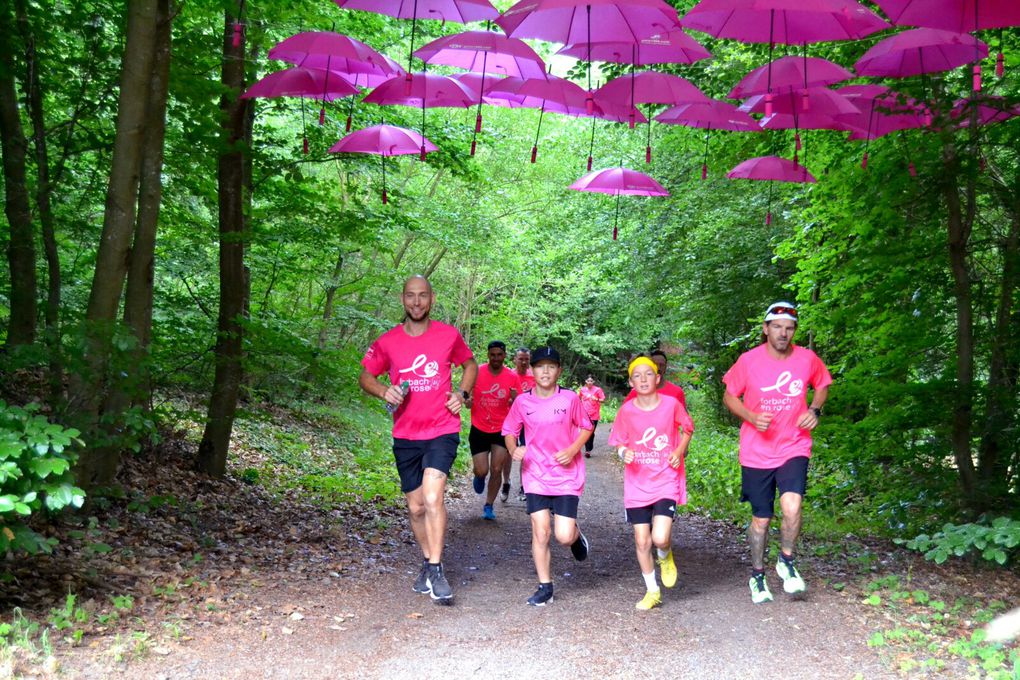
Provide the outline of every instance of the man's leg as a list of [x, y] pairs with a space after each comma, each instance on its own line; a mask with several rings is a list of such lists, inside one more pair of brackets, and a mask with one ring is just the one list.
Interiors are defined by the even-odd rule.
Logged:
[[767, 546], [768, 538], [768, 531], [771, 519], [770, 517], [756, 517], [752, 516], [747, 535], [751, 557], [752, 569], [756, 571], [764, 571], [764, 558]]
[[444, 546], [447, 521], [447, 514], [445, 506], [445, 488], [447, 475], [441, 471], [433, 468], [424, 468], [422, 485], [419, 490], [422, 494], [424, 509], [424, 518], [426, 546], [423, 550], [432, 565], [440, 563]]
[[409, 517], [412, 532], [423, 554], [423, 558], [428, 561], [430, 554], [427, 528], [425, 519], [426, 515], [423, 490], [420, 487], [404, 495], [407, 501]]
[[788, 557], [793, 557], [801, 528], [802, 520], [802, 495], [792, 492], [785, 492], [780, 497], [780, 505], [782, 512], [782, 519], [780, 531], [780, 545], [782, 553]]
[[500, 472], [505, 466], [505, 460], [509, 457], [507, 449], [505, 447], [493, 444], [490, 450], [490, 460], [489, 467], [493, 472], [488, 481], [486, 501], [486, 504], [491, 506], [500, 492], [502, 481], [502, 477]]

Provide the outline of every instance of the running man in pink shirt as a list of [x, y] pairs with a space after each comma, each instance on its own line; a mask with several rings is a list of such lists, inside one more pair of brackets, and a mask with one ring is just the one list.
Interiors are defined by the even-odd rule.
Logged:
[[[749, 585], [753, 603], [761, 603], [773, 600], [765, 578], [764, 562], [770, 521], [774, 513], [775, 495], [778, 488], [782, 515], [780, 550], [776, 570], [787, 593], [797, 596], [806, 590], [805, 582], [794, 564], [794, 553], [801, 526], [802, 501], [806, 489], [808, 465], [812, 450], [811, 431], [817, 426], [832, 378], [825, 365], [813, 351], [793, 344], [798, 322], [796, 306], [786, 302], [776, 302], [766, 309], [762, 330], [764, 343], [741, 355], [723, 378], [726, 388], [723, 401], [727, 408], [743, 421], [740, 432], [739, 459], [742, 471], [741, 500], [751, 503], [752, 517], [748, 532], [752, 569]], [[810, 405], [806, 401], [808, 386], [814, 389]]]
[[589, 374], [586, 379], [584, 385], [579, 389], [578, 393], [587, 414], [592, 423], [592, 436], [585, 442], [585, 457], [590, 459], [594, 441], [594, 433], [597, 428], [601, 413], [601, 404], [605, 401], [606, 396], [602, 389], [596, 384], [593, 376]]
[[496, 520], [493, 504], [501, 486], [503, 469], [508, 455], [501, 432], [503, 423], [513, 401], [520, 392], [520, 381], [515, 372], [504, 366], [506, 355], [506, 345], [500, 341], [491, 341], [487, 349], [488, 363], [480, 368], [468, 405], [471, 410], [471, 427], [469, 437], [469, 445], [473, 460], [474, 475], [473, 488], [478, 495], [486, 491], [486, 476], [490, 476], [482, 517], [487, 520]]
[[[539, 583], [537, 591], [526, 602], [533, 606], [542, 606], [553, 601], [553, 587], [549, 541], [552, 534], [561, 545], [569, 545], [574, 558], [579, 561], [587, 560], [590, 544], [577, 525], [577, 508], [585, 483], [585, 464], [580, 452], [584, 443], [591, 435], [592, 426], [575, 392], [559, 387], [557, 382], [562, 372], [559, 354], [554, 348], [546, 346], [535, 350], [530, 356], [536, 384], [535, 388], [514, 400], [502, 429], [507, 448], [514, 460], [521, 461], [522, 479], [532, 526], [532, 551]], [[528, 444], [519, 445], [517, 437], [524, 428]]]
[[[609, 444], [616, 447], [621, 458], [626, 465], [624, 473], [624, 503], [628, 522], [633, 525], [637, 558], [646, 586], [646, 594], [636, 605], [637, 610], [649, 610], [661, 604], [661, 592], [656, 582], [655, 563], [660, 565], [662, 584], [671, 589], [678, 579], [671, 544], [671, 532], [677, 504], [686, 504], [686, 483], [684, 459], [694, 430], [694, 425], [684, 406], [675, 398], [663, 394], [656, 388], [661, 379], [656, 363], [648, 357], [638, 356], [628, 366], [631, 386], [638, 392], [636, 398], [623, 404], [618, 412], [610, 434]], [[652, 551], [654, 545], [657, 555], [653, 563]]]
[[[441, 559], [447, 524], [447, 515], [444, 500], [446, 481], [457, 452], [461, 424], [460, 410], [476, 379], [477, 365], [457, 328], [428, 318], [436, 296], [424, 276], [413, 276], [405, 282], [402, 293], [405, 320], [381, 336], [370, 346], [363, 359], [359, 385], [369, 394], [384, 400], [394, 411], [393, 450], [403, 492], [407, 501], [411, 528], [423, 555], [423, 562], [412, 590], [427, 594], [438, 604], [452, 604], [452, 590], [445, 576]], [[452, 390], [452, 365], [463, 366], [460, 390]], [[388, 372], [389, 385], [380, 382], [377, 376]]]
[[[530, 366], [531, 353], [529, 348], [521, 347], [515, 351], [514, 360], [514, 370], [520, 382], [520, 393], [533, 389], [535, 384], [534, 376]], [[513, 459], [508, 455], [503, 472], [503, 484], [500, 496], [503, 503], [508, 500], [511, 484], [510, 485]], [[518, 501], [524, 503], [526, 499], [525, 493], [519, 477], [519, 484]], [[518, 443], [525, 444], [525, 437], [522, 430]]]

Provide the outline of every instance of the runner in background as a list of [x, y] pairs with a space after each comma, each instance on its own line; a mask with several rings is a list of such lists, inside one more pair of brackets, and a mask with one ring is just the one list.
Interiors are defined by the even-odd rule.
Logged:
[[[493, 503], [500, 490], [502, 475], [508, 456], [501, 433], [502, 425], [512, 402], [520, 391], [520, 382], [515, 372], [504, 366], [506, 355], [506, 345], [500, 341], [489, 342], [487, 350], [488, 363], [480, 368], [468, 405], [471, 410], [471, 422], [469, 445], [473, 460], [474, 475], [473, 487], [477, 495], [487, 491], [482, 515], [485, 520], [495, 520]], [[486, 490], [486, 475], [490, 478]]]
[[[393, 450], [402, 490], [406, 498], [412, 532], [422, 552], [423, 562], [412, 588], [415, 592], [428, 593], [437, 604], [451, 604], [453, 595], [441, 561], [447, 525], [445, 498], [446, 481], [457, 452], [461, 427], [460, 410], [476, 380], [477, 366], [470, 351], [456, 327], [429, 319], [435, 296], [431, 285], [424, 276], [413, 276], [405, 282], [402, 293], [405, 320], [379, 337], [369, 348], [363, 358], [359, 384], [364, 391], [394, 407]], [[452, 390], [452, 365], [463, 366], [460, 389]], [[389, 386], [377, 380], [382, 373], [388, 373]], [[406, 382], [407, 392], [400, 386]]]
[[[521, 347], [515, 351], [514, 362], [514, 369], [520, 382], [520, 393], [533, 389], [535, 382], [530, 363], [531, 354], [529, 348]], [[505, 503], [508, 499], [511, 487], [512, 457], [508, 456], [503, 471], [503, 483], [500, 496], [501, 501]], [[519, 502], [527, 502], [519, 473], [519, 487], [518, 498]], [[519, 442], [522, 446], [525, 442], [523, 430]]]
[[[686, 410], [686, 400], [684, 390], [678, 385], [669, 381], [666, 379], [667, 359], [665, 352], [661, 350], [657, 349], [649, 353], [650, 359], [656, 364], [660, 381], [658, 393], [676, 398]], [[637, 392], [632, 389], [624, 399], [625, 402], [630, 401], [637, 396]]]
[[601, 413], [601, 404], [605, 401], [606, 396], [602, 389], [596, 384], [593, 376], [589, 374], [586, 379], [584, 384], [578, 391], [579, 396], [587, 414], [592, 423], [592, 436], [585, 442], [585, 457], [590, 459], [594, 443], [594, 434], [599, 422]]
[[[671, 545], [671, 532], [677, 504], [686, 504], [685, 457], [694, 428], [691, 418], [679, 401], [656, 390], [660, 378], [656, 364], [648, 357], [640, 356], [632, 361], [628, 368], [631, 386], [638, 392], [636, 398], [623, 404], [616, 415], [608, 443], [616, 448], [624, 464], [624, 503], [628, 522], [633, 525], [636, 553], [646, 588], [645, 596], [635, 605], [638, 610], [649, 610], [661, 604], [661, 592], [656, 582], [655, 563], [659, 563], [662, 585], [671, 589], [677, 582], [677, 572]], [[652, 555], [653, 546], [656, 551], [655, 562]]]

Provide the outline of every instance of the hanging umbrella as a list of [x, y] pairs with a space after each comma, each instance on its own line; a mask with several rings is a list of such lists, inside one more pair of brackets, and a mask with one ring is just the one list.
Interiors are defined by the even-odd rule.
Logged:
[[[716, 37], [733, 39], [750, 43], [764, 43], [769, 45], [769, 64], [771, 64], [775, 44], [802, 45], [825, 41], [856, 40], [889, 27], [887, 23], [871, 11], [853, 0], [749, 0], [702, 0], [682, 18], [683, 27], [706, 32]], [[766, 115], [771, 115], [771, 68], [766, 68]]]
[[841, 114], [836, 117], [851, 133], [847, 140], [865, 140], [865, 147], [861, 163], [862, 169], [867, 169], [870, 140], [879, 138], [897, 131], [922, 127], [926, 125], [927, 108], [912, 99], [898, 93], [885, 86], [872, 84], [846, 86], [835, 90], [860, 110], [858, 114]]
[[728, 97], [734, 99], [744, 99], [751, 96], [767, 94], [770, 87], [774, 94], [793, 91], [802, 91], [808, 88], [830, 85], [854, 78], [854, 74], [840, 65], [822, 58], [812, 57], [785, 56], [751, 70], [729, 93]]
[[[359, 91], [338, 74], [316, 69], [294, 67], [268, 74], [255, 83], [242, 94], [241, 98], [259, 98], [298, 97], [302, 98], [302, 124], [304, 129], [304, 108], [303, 99], [307, 98], [321, 100], [323, 107], [327, 102], [357, 94]], [[306, 155], [309, 150], [307, 134], [303, 134], [303, 151]], [[320, 121], [325, 116], [320, 113]]]
[[[746, 113], [765, 113], [761, 126], [766, 129], [793, 129], [795, 144], [794, 164], [798, 162], [798, 154], [801, 149], [801, 139], [799, 131], [803, 129], [829, 129], [842, 130], [846, 128], [836, 119], [841, 114], [859, 113], [859, 109], [840, 95], [826, 88], [807, 88], [801, 93], [791, 91], [773, 96], [773, 101], [768, 102], [768, 95], [756, 95], [747, 99], [739, 108]], [[766, 113], [770, 103], [772, 104], [772, 112]]]
[[712, 130], [722, 130], [746, 132], [761, 132], [757, 121], [731, 104], [710, 98], [707, 102], [690, 103], [672, 107], [655, 117], [659, 123], [706, 129], [703, 163], [701, 169], [701, 179], [706, 180], [708, 168], [707, 163], [710, 137]]
[[[392, 78], [379, 86], [364, 98], [363, 102], [384, 105], [402, 105], [422, 108], [422, 138], [425, 133], [425, 108], [447, 107], [460, 108], [471, 108], [479, 96], [462, 82], [443, 76], [433, 74], [417, 73], [408, 75], [410, 88], [406, 87], [407, 81], [401, 77]], [[420, 150], [420, 160], [425, 161], [426, 150], [423, 145]]]
[[603, 193], [617, 196], [614, 221], [613, 240], [617, 240], [618, 232], [618, 220], [620, 196], [625, 195], [656, 196], [661, 197], [668, 196], [669, 192], [655, 180], [646, 174], [622, 167], [614, 167], [590, 172], [570, 185], [570, 189], [579, 191]]
[[[704, 102], [709, 99], [695, 86], [687, 80], [679, 76], [652, 71], [632, 72], [627, 76], [622, 76], [610, 81], [598, 89], [595, 94], [596, 102], [602, 104], [608, 102], [622, 103], [635, 112], [637, 104], [649, 104], [648, 115], [651, 116], [651, 104], [675, 105], [693, 102]], [[646, 163], [651, 163], [651, 121], [649, 118], [646, 142]], [[636, 119], [632, 116], [628, 122], [631, 129], [635, 125]]]
[[[590, 48], [590, 58], [596, 61], [630, 64], [640, 66], [668, 63], [689, 64], [712, 56], [702, 45], [681, 30], [675, 30], [634, 41], [620, 40], [616, 41], [592, 42]], [[581, 60], [588, 59], [588, 43], [577, 43], [565, 46], [556, 52], [557, 55], [568, 56]]]
[[[1004, 56], [1002, 52], [1002, 42], [1001, 29], [1020, 25], [1020, 3], [1012, 0], [874, 0], [894, 24], [932, 28], [961, 33], [969, 33], [980, 30], [1000, 29], [999, 50], [996, 61], [996, 73], [1000, 78], [1004, 73]], [[981, 90], [981, 69], [980, 58], [975, 48], [973, 74], [973, 91]]]
[[481, 74], [475, 126], [472, 138], [470, 155], [475, 156], [477, 134], [482, 130], [482, 94], [485, 89], [485, 78], [487, 74], [525, 78], [543, 78], [545, 74], [545, 64], [535, 51], [523, 41], [488, 31], [470, 31], [442, 37], [424, 46], [415, 52], [415, 56], [430, 64], [442, 64], [466, 69]]
[[768, 207], [766, 217], [765, 224], [770, 225], [772, 221], [771, 204], [773, 192], [773, 182], [815, 183], [816, 179], [807, 170], [804, 166], [784, 158], [773, 156], [764, 156], [749, 159], [742, 162], [733, 168], [726, 176], [730, 179], [744, 179], [769, 181]]
[[975, 98], [961, 99], [956, 101], [949, 117], [960, 127], [967, 127], [971, 125], [972, 119], [972, 113], [976, 108], [976, 121], [978, 125], [990, 125], [1008, 120], [1020, 115], [1020, 104], [1011, 104], [1005, 97], [991, 96]]
[[587, 56], [588, 97], [586, 107], [589, 114], [593, 113], [594, 103], [591, 81], [591, 45], [599, 42], [622, 41], [636, 42], [642, 38], [679, 29], [680, 25], [676, 10], [661, 0], [521, 0], [501, 15], [496, 21], [509, 36], [517, 38], [537, 38], [566, 45], [583, 43], [589, 46]]
[[904, 77], [951, 70], [968, 63], [988, 57], [988, 48], [986, 44], [970, 35], [928, 28], [917, 28], [892, 35], [876, 43], [855, 63], [854, 68], [860, 76], [887, 77]]
[[389, 203], [386, 189], [385, 156], [404, 155], [433, 152], [439, 150], [432, 142], [408, 129], [382, 124], [356, 131], [345, 136], [328, 150], [332, 153], [350, 153], [375, 154], [381, 156], [382, 172], [382, 203]]

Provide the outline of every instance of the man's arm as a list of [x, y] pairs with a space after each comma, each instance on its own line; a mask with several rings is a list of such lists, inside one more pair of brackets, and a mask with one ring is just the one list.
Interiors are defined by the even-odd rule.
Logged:
[[359, 377], [359, 385], [365, 392], [375, 397], [382, 399], [388, 403], [397, 406], [403, 401], [404, 395], [401, 389], [398, 385], [386, 385], [380, 381], [366, 369], [363, 369]]
[[814, 409], [818, 409], [820, 411], [827, 399], [828, 393], [828, 386], [815, 389], [811, 403], [806, 412], [798, 419], [797, 426], [802, 429], [812, 430], [819, 424], [819, 419]]
[[740, 398], [725, 391], [723, 399], [723, 402], [730, 412], [742, 420], [752, 424], [758, 431], [762, 432], [766, 431], [771, 420], [775, 414], [765, 412], [761, 413], [756, 413], [750, 410], [745, 406]]
[[467, 400], [463, 396], [466, 392], [469, 396], [476, 380], [478, 371], [478, 367], [475, 360], [472, 358], [467, 360], [461, 365], [463, 369], [460, 387], [457, 391], [448, 393], [448, 398], [446, 404], [446, 408], [452, 413], [457, 414], [460, 410]]

